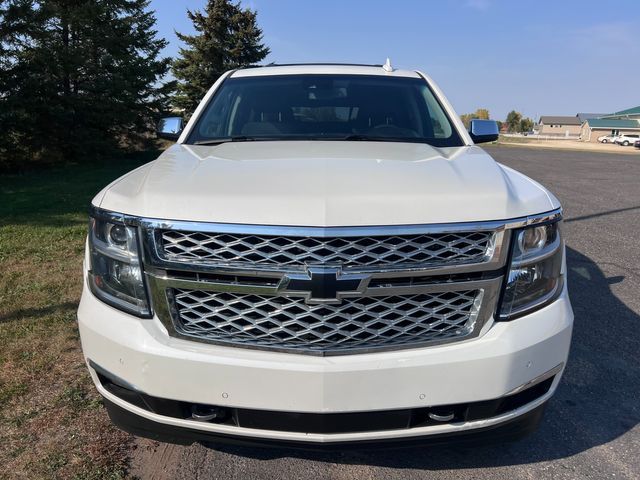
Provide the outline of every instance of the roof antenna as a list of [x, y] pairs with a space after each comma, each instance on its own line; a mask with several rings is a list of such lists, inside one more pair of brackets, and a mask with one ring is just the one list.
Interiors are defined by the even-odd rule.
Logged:
[[382, 68], [383, 68], [384, 71], [389, 72], [393, 72], [394, 70], [392, 66], [389, 58], [387, 58], [385, 63]]

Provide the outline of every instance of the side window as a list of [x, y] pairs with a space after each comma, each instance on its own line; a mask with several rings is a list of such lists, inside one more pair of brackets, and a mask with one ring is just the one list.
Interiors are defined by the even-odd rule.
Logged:
[[443, 110], [438, 103], [436, 99], [426, 85], [420, 87], [420, 89], [427, 106], [432, 125], [434, 138], [449, 138], [452, 134], [452, 127]]

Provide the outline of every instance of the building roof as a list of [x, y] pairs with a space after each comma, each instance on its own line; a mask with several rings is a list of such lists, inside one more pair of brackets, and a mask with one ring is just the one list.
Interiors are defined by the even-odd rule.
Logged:
[[631, 116], [639, 116], [640, 118], [640, 106], [636, 106], [638, 107], [635, 107], [620, 111], [610, 114], [601, 116], [604, 118], [617, 118]]
[[606, 113], [579, 113], [575, 116], [583, 123], [588, 119], [597, 118], [603, 117], [607, 115]]
[[542, 124], [550, 124], [571, 125], [581, 125], [582, 123], [577, 116], [541, 116], [539, 123]]
[[420, 75], [414, 71], [395, 69], [391, 71], [387, 71], [381, 66], [377, 66], [350, 64], [320, 64], [297, 64], [269, 65], [261, 67], [250, 67], [237, 70], [231, 75], [233, 78], [257, 76], [280, 75], [313, 74], [335, 74], [358, 75], [373, 75], [403, 77], [420, 78]]
[[588, 119], [587, 122], [588, 126], [592, 128], [623, 129], [640, 129], [640, 121], [631, 119], [611, 119], [600, 118], [596, 119]]

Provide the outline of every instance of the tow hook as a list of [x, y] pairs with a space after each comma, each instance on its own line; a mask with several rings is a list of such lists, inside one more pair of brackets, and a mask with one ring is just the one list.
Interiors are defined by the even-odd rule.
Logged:
[[428, 413], [428, 416], [431, 420], [439, 422], [448, 422], [454, 419], [455, 415], [453, 411], [449, 410], [433, 410]]
[[220, 420], [224, 419], [227, 415], [226, 409], [219, 407], [194, 404], [191, 408], [191, 419], [198, 421], [205, 422], [216, 420]]

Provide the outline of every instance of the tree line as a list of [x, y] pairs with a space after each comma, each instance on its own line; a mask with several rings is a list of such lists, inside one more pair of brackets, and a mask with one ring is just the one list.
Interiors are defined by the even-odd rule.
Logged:
[[[532, 130], [535, 123], [531, 118], [525, 117], [519, 112], [512, 110], [507, 115], [505, 121], [497, 121], [500, 131], [506, 130], [509, 133], [522, 133], [529, 132]], [[489, 109], [479, 108], [473, 113], [459, 115], [464, 125], [468, 128], [472, 119], [490, 119]]]
[[[168, 42], [157, 34], [155, 12], [149, 9], [149, 0], [0, 0], [0, 172], [15, 171], [46, 165], [114, 157], [119, 153], [148, 147], [154, 144], [153, 129], [158, 119], [167, 113], [179, 111], [190, 114], [213, 83], [227, 70], [253, 65], [264, 59], [271, 52], [264, 43], [256, 12], [231, 0], [208, 0], [203, 10], [187, 10], [186, 14], [193, 24], [195, 34], [176, 33], [184, 45], [174, 60], [161, 55]], [[510, 132], [527, 132], [534, 126], [532, 120], [513, 110], [501, 124]], [[460, 116], [467, 127], [472, 118], [489, 119], [487, 108]]]
[[152, 133], [157, 119], [171, 110], [182, 109], [190, 113], [209, 88], [224, 71], [257, 63], [268, 55], [270, 49], [262, 43], [262, 30], [258, 27], [256, 12], [230, 0], [209, 0], [202, 11], [186, 10], [196, 32], [192, 35], [177, 33], [184, 45], [176, 59], [165, 58], [161, 54], [167, 43], [155, 29], [156, 17], [147, 0], [0, 0], [0, 171], [16, 171], [44, 165], [85, 161], [96, 158], [110, 158], [120, 152], [148, 147], [154, 140]]

